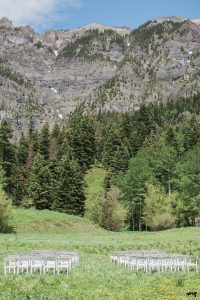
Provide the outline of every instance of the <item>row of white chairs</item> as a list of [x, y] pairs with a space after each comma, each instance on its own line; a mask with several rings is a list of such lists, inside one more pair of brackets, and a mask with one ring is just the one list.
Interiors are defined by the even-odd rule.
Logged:
[[54, 274], [60, 274], [60, 272], [64, 272], [68, 273], [75, 265], [79, 263], [79, 257], [78, 253], [71, 252], [47, 251], [34, 251], [30, 253], [23, 253], [9, 256], [4, 259], [4, 274], [11, 273], [11, 272], [17, 275], [21, 273], [32, 274], [38, 272], [41, 274], [45, 274], [51, 272]]
[[141, 251], [142, 252], [138, 251], [134, 252], [122, 252], [114, 254], [110, 256], [110, 261], [120, 266], [124, 266], [133, 270], [142, 270], [146, 272], [150, 271], [154, 271], [163, 272], [168, 270], [174, 272], [180, 272], [178, 271], [189, 272], [192, 268], [198, 273], [198, 257], [194, 256], [183, 255], [177, 254], [169, 254], [158, 252], [157, 253], [152, 251], [147, 252]]

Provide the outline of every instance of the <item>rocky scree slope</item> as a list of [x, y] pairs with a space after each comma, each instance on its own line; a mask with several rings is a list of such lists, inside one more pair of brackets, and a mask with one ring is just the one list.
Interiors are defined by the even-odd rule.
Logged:
[[30, 119], [34, 122], [36, 128], [40, 129], [46, 120], [52, 127], [54, 122], [65, 123], [70, 112], [74, 111], [78, 104], [85, 102], [88, 112], [95, 112], [101, 109], [122, 111], [140, 107], [143, 102], [164, 101], [181, 96], [187, 96], [198, 92], [200, 83], [200, 26], [197, 20], [193, 21], [178, 17], [166, 17], [151, 21], [132, 31], [125, 27], [112, 27], [96, 24], [91, 24], [77, 29], [67, 30], [51, 30], [41, 35], [37, 34], [30, 26], [14, 28], [11, 21], [5, 18], [0, 19], [0, 118], [9, 118], [12, 122], [16, 129], [16, 138], [21, 130], [27, 132]]

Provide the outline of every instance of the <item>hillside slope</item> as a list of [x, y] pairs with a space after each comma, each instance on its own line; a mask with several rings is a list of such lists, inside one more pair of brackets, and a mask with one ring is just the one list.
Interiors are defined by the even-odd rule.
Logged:
[[62, 213], [51, 211], [46, 210], [38, 211], [40, 210], [24, 209], [14, 209], [12, 212], [12, 216], [10, 220], [10, 225], [17, 228], [17, 233], [49, 233], [54, 234], [54, 233], [58, 234], [69, 233], [75, 233], [100, 232], [104, 230], [102, 229], [88, 220], [77, 216], [73, 216]]
[[112, 27], [96, 24], [91, 24], [78, 29], [66, 30], [51, 30], [41, 35], [37, 34], [30, 26], [14, 28], [9, 20], [0, 19], [0, 118], [8, 117], [15, 126], [16, 131], [27, 131], [30, 120], [34, 122], [36, 128], [40, 129], [44, 122], [48, 121], [52, 127], [55, 122], [65, 124], [68, 114], [73, 111], [77, 105], [85, 101], [90, 112], [101, 109], [122, 111], [132, 109], [137, 109], [143, 102], [164, 101], [181, 96], [188, 96], [197, 92], [200, 86], [200, 54], [199, 50], [200, 42], [200, 26], [198, 22], [179, 17], [164, 17], [147, 23], [132, 31], [128, 28]]

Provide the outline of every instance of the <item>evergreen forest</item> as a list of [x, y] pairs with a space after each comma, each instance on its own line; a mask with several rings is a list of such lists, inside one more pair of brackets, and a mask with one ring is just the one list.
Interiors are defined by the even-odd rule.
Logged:
[[36, 131], [30, 118], [28, 135], [22, 134], [18, 143], [13, 144], [13, 131], [11, 123], [7, 120], [2, 120], [0, 126], [0, 192], [1, 198], [0, 211], [5, 211], [5, 220], [0, 217], [0, 230], [4, 232], [8, 206], [53, 210], [75, 215], [85, 216], [86, 212], [85, 175], [93, 166], [105, 169], [106, 174], [101, 195], [94, 199], [93, 206], [88, 208], [90, 217], [94, 222], [106, 229], [117, 231], [124, 229], [129, 230], [162, 230], [175, 227], [199, 225], [200, 214], [200, 93], [191, 97], [178, 99], [164, 103], [155, 103], [141, 106], [139, 110], [126, 112], [100, 112], [95, 115], [86, 114], [83, 106], [79, 107], [69, 118], [67, 126], [61, 127], [55, 124], [52, 130], [49, 129], [49, 124], [45, 124], [40, 132]]

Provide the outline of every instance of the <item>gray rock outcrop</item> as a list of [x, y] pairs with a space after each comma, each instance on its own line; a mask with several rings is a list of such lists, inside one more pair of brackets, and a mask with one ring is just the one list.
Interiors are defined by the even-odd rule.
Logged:
[[143, 102], [164, 101], [181, 96], [189, 96], [199, 91], [200, 83], [200, 27], [197, 21], [191, 21], [181, 17], [163, 17], [150, 22], [138, 29], [133, 31], [125, 27], [112, 27], [96, 24], [91, 24], [77, 29], [67, 30], [51, 30], [41, 35], [37, 34], [30, 26], [13, 28], [12, 22], [5, 18], [0, 19], [0, 119], [7, 117], [13, 122], [16, 129], [16, 138], [20, 131], [27, 131], [30, 119], [34, 121], [35, 125], [38, 129], [47, 121], [52, 127], [54, 122], [65, 123], [70, 112], [74, 110], [84, 100], [88, 107], [88, 111], [101, 109], [122, 111], [139, 107]]

